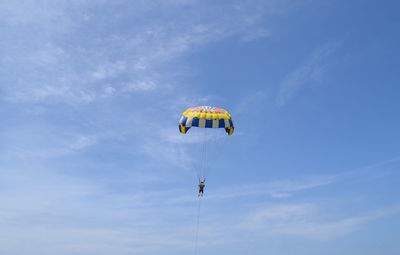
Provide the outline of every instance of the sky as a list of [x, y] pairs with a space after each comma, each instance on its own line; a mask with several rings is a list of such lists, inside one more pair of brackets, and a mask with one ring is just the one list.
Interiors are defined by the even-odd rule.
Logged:
[[[195, 254], [195, 241], [198, 212], [196, 165], [199, 160], [198, 150], [205, 139], [209, 145], [207, 180], [199, 217], [198, 250], [200, 254], [271, 254], [282, 255], [399, 254], [400, 216], [400, 41], [399, 1], [287, 0], [198, 1], [188, 0], [123, 1], [29, 1], [2, 0], [0, 7], [0, 254], [31, 255], [104, 255]], [[185, 108], [199, 105], [222, 106], [232, 114], [236, 132], [230, 137], [221, 135], [221, 130], [211, 130], [204, 140], [193, 127], [185, 136], [178, 132], [178, 122]]]

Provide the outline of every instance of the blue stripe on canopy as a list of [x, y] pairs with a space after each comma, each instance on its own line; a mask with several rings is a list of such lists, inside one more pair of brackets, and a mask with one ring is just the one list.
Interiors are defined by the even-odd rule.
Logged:
[[192, 126], [198, 127], [199, 125], [199, 119], [197, 118], [193, 118], [192, 122]]
[[181, 123], [184, 127], [186, 125], [187, 117], [184, 117], [181, 122]]
[[208, 128], [212, 128], [212, 120], [211, 119], [207, 119], [206, 122], [206, 123], [205, 127]]
[[219, 128], [225, 128], [225, 123], [224, 119], [220, 119], [219, 122]]

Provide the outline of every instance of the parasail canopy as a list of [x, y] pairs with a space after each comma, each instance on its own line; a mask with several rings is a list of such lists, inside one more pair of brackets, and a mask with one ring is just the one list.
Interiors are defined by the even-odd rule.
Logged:
[[224, 128], [226, 132], [229, 136], [233, 134], [234, 128], [232, 118], [228, 111], [222, 108], [215, 107], [211, 106], [198, 106], [189, 108], [183, 113], [181, 118], [179, 122], [179, 130], [182, 134], [186, 134], [188, 130], [192, 127], [207, 128]]

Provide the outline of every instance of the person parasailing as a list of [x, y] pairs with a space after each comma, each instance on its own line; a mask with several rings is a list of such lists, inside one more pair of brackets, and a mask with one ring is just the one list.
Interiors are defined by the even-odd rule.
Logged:
[[199, 190], [198, 197], [203, 197], [204, 193], [205, 181], [205, 177], [202, 182], [199, 177], [199, 183], [198, 187], [199, 185]]

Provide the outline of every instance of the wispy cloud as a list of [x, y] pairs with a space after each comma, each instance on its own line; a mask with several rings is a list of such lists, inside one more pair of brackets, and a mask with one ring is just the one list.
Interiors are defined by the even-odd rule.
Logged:
[[[90, 130], [79, 127], [74, 130], [69, 128], [68, 126], [44, 124], [40, 124], [27, 122], [24, 126], [20, 125], [16, 122], [14, 127], [2, 127], [3, 139], [3, 143], [0, 149], [2, 153], [1, 159], [15, 160], [17, 161], [22, 160], [33, 161], [59, 158], [82, 153], [89, 148], [93, 148], [107, 140], [112, 139], [118, 139], [110, 132], [97, 130], [97, 131]], [[84, 125], [85, 121], [80, 121], [80, 125]]]
[[316, 188], [330, 184], [335, 180], [329, 176], [322, 177], [310, 177], [303, 180], [293, 180], [275, 181], [267, 183], [247, 185], [242, 185], [235, 187], [231, 187], [228, 189], [217, 190], [215, 194], [209, 195], [209, 199], [229, 199], [250, 196], [256, 196], [265, 195], [269, 196], [273, 198], [286, 198], [292, 196], [293, 193], [298, 192], [304, 190]]
[[[135, 3], [108, 4], [110, 8], [120, 8], [118, 17], [108, 13], [99, 14], [95, 10], [103, 3], [77, 3], [51, 4], [45, 8], [27, 0], [23, 5], [4, 1], [1, 7], [2, 12], [6, 13], [1, 20], [5, 25], [3, 41], [9, 42], [3, 45], [1, 67], [2, 72], [0, 81], [4, 98], [12, 101], [39, 102], [90, 103], [108, 96], [130, 93], [168, 89], [172, 88], [171, 83], [176, 85], [176, 72], [171, 66], [171, 62], [176, 67], [185, 66], [177, 61], [185, 54], [195, 51], [209, 43], [223, 40], [228, 37], [244, 35], [246, 41], [267, 35], [266, 30], [260, 26], [259, 22], [266, 13], [265, 8], [251, 8], [252, 3], [242, 3], [241, 7], [212, 5], [207, 9], [195, 2], [185, 1], [167, 4], [161, 1], [158, 7], [151, 4]], [[39, 30], [33, 41], [27, 41], [22, 45], [12, 34], [21, 36], [25, 35], [25, 27], [31, 27]], [[174, 18], [174, 20], [159, 14], [166, 7]], [[127, 30], [124, 26], [126, 22], [133, 22], [135, 26]], [[143, 22], [143, 17], [153, 17], [151, 24]], [[220, 16], [220, 8], [229, 15]], [[60, 38], [69, 43], [60, 43]], [[57, 24], [50, 21], [57, 18]], [[103, 17], [108, 15], [107, 22]], [[14, 80], [17, 73], [18, 79]]]
[[[197, 208], [195, 191], [191, 185], [165, 189], [165, 183], [171, 180], [156, 177], [157, 173], [147, 173], [143, 176], [138, 175], [126, 182], [120, 178], [114, 179], [93, 178], [85, 179], [70, 176], [63, 172], [39, 168], [21, 172], [14, 169], [9, 169], [0, 173], [0, 184], [2, 191], [0, 197], [1, 205], [0, 215], [2, 226], [0, 233], [0, 252], [17, 251], [17, 241], [23, 240], [26, 244], [35, 243], [47, 247], [47, 253], [59, 251], [63, 254], [69, 254], [77, 250], [89, 253], [107, 254], [112, 250], [122, 254], [158, 252], [169, 248], [176, 252], [178, 246], [184, 253], [193, 250]], [[329, 207], [311, 200], [307, 201], [296, 199], [300, 193], [329, 186], [334, 186], [339, 182], [351, 182], [354, 178], [323, 177], [305, 177], [301, 180], [281, 180], [264, 183], [229, 186], [223, 186], [206, 195], [204, 199], [205, 211], [202, 216], [199, 246], [217, 247], [235, 243], [240, 235], [245, 235], [256, 240], [265, 240], [282, 236], [309, 238], [313, 240], [330, 240], [356, 231], [371, 222], [389, 217], [400, 213], [400, 206], [395, 204], [357, 212], [341, 211], [339, 215], [331, 212]], [[235, 210], [225, 213], [233, 205]], [[117, 183], [120, 190], [114, 189]], [[33, 249], [34, 253], [39, 250]]]
[[323, 74], [325, 67], [329, 61], [329, 57], [336, 51], [339, 46], [339, 43], [328, 43], [318, 48], [306, 59], [302, 65], [293, 71], [288, 74], [283, 80], [280, 85], [277, 97], [277, 103], [281, 106], [285, 105], [288, 101], [294, 97], [296, 93], [297, 93], [311, 82], [320, 80]]
[[235, 113], [236, 114], [240, 114], [244, 112], [249, 112], [249, 109], [252, 109], [249, 106], [253, 105], [265, 99], [266, 98], [266, 94], [265, 91], [261, 90], [254, 92], [247, 95], [242, 98], [236, 105], [233, 110]]
[[329, 213], [325, 212], [321, 212], [321, 208], [314, 204], [282, 204], [278, 205], [271, 205], [253, 212], [243, 221], [242, 226], [247, 229], [256, 229], [261, 230], [264, 236], [287, 235], [298, 236], [321, 240], [326, 240], [347, 234], [374, 220], [386, 217], [400, 213], [400, 206], [396, 205], [389, 207], [365, 212], [359, 215], [355, 215], [337, 219], [329, 219]]
[[139, 81], [130, 83], [126, 85], [125, 90], [126, 91], [151, 91], [156, 89], [156, 82], [152, 80], [141, 80]]

